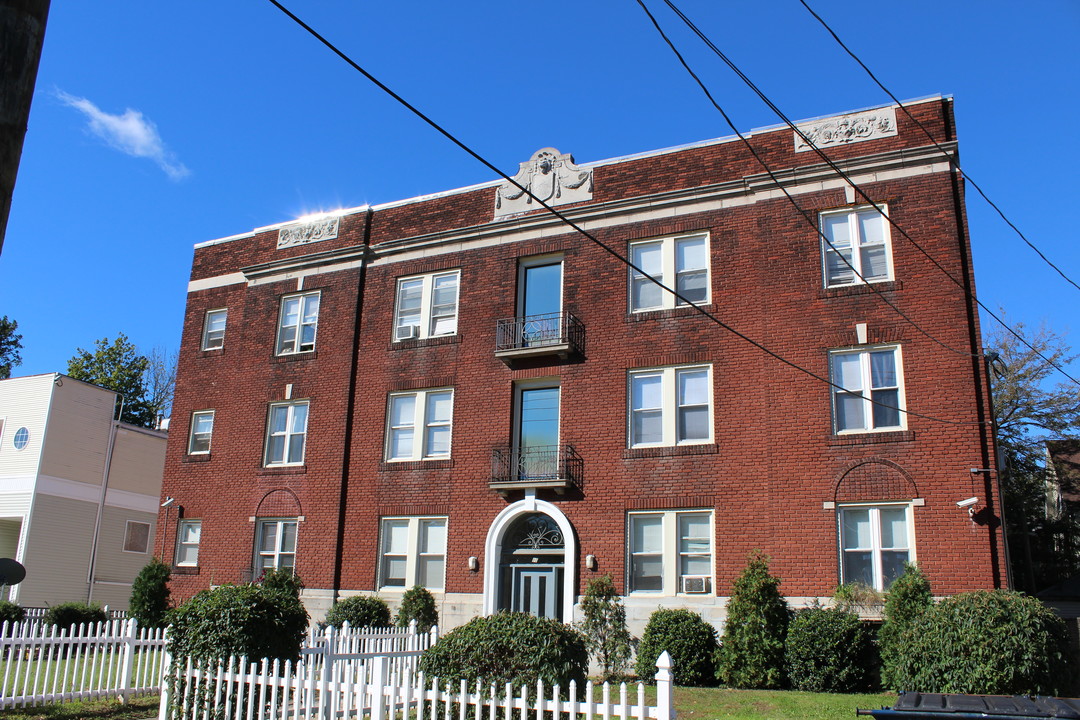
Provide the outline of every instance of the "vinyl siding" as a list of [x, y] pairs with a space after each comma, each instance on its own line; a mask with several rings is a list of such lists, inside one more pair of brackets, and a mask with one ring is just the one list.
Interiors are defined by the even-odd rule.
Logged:
[[48, 438], [39, 472], [43, 475], [100, 486], [102, 481], [116, 394], [64, 377], [62, 387], [56, 388], [48, 422]]
[[109, 490], [117, 490], [144, 494], [152, 497], [155, 502], [160, 495], [161, 481], [163, 471], [167, 438], [164, 434], [121, 426], [118, 430], [109, 472]]
[[[18, 477], [20, 489], [30, 488], [37, 473], [42, 444], [44, 438], [50, 397], [55, 387], [53, 383], [54, 374], [13, 379], [0, 382], [0, 420], [3, 424], [0, 434], [0, 481], [4, 481], [3, 488], [12, 489], [11, 481]], [[14, 435], [21, 426], [29, 430], [29, 444], [22, 450], [16, 450], [13, 444]]]
[[[94, 576], [95, 581], [120, 582], [131, 582], [142, 568], [151, 560], [158, 548], [153, 548], [156, 518], [154, 514], [116, 508], [106, 506], [104, 510], [99, 538], [97, 558]], [[143, 554], [123, 551], [127, 521], [131, 521], [147, 523], [151, 525], [147, 551]]]
[[27, 570], [27, 577], [19, 587], [19, 602], [24, 605], [36, 606], [74, 600], [85, 601], [87, 597], [87, 573], [96, 517], [96, 506], [92, 503], [40, 494], [36, 496], [28, 531], [23, 563]]

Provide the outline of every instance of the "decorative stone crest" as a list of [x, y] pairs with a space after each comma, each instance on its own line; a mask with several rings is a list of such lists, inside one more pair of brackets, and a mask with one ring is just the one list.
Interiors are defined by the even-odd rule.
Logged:
[[280, 229], [277, 247], [279, 249], [321, 241], [327, 239], [332, 239], [338, 236], [340, 217], [335, 216], [321, 219], [306, 223], [288, 226]]
[[[858, 113], [845, 115], [798, 125], [799, 130], [817, 147], [822, 148], [872, 140], [897, 135], [895, 109], [891, 107]], [[812, 151], [812, 147], [804, 141], [797, 133], [793, 133], [796, 152]]]
[[495, 218], [535, 209], [542, 206], [534, 200], [532, 196], [550, 205], [555, 205], [592, 200], [593, 180], [592, 170], [583, 170], [576, 166], [570, 154], [561, 154], [556, 148], [539, 149], [529, 160], [520, 164], [520, 169], [514, 179], [520, 186], [527, 189], [528, 193], [511, 183], [505, 183], [498, 188], [496, 195]]

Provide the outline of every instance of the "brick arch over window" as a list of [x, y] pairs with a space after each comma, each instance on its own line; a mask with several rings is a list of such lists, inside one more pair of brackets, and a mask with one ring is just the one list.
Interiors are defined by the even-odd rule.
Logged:
[[299, 517], [303, 515], [299, 500], [291, 490], [285, 489], [278, 489], [267, 492], [260, 501], [255, 512], [255, 517]]
[[909, 500], [918, 496], [918, 490], [915, 483], [904, 469], [894, 462], [886, 459], [864, 459], [851, 464], [841, 475], [836, 484], [834, 491], [834, 501], [838, 503], [895, 500]]

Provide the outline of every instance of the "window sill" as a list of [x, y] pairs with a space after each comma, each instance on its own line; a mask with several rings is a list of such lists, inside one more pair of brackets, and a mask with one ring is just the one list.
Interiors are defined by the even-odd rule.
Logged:
[[205, 453], [203, 454], [186, 454], [181, 459], [181, 463], [198, 463], [209, 462], [211, 459], [211, 453]]
[[[649, 310], [627, 313], [625, 317], [625, 322], [629, 323], [692, 316], [696, 316], [700, 314], [696, 307], [686, 306], [667, 309]], [[706, 303], [698, 306], [704, 308], [709, 308], [712, 303]]]
[[276, 354], [271, 357], [271, 362], [276, 363], [284, 363], [302, 360], [315, 359], [317, 358], [317, 354], [316, 350], [315, 350], [283, 354]]
[[881, 281], [823, 288], [819, 294], [819, 298], [829, 298], [855, 296], [890, 291], [898, 291], [903, 289], [903, 282], [899, 280], [894, 280], [890, 281]]
[[211, 357], [220, 356], [224, 354], [224, 347], [218, 348], [200, 348], [200, 357]]
[[902, 442], [915, 441], [915, 433], [910, 430], [894, 431], [856, 433], [839, 435], [835, 434], [828, 436], [827, 443], [830, 447]]
[[433, 459], [431, 460], [399, 461], [384, 461], [380, 463], [379, 470], [384, 471], [418, 470], [437, 469], [448, 469], [454, 467], [453, 459]]
[[660, 457], [705, 455], [718, 453], [718, 445], [714, 443], [703, 444], [637, 448], [628, 448], [623, 450], [623, 459], [649, 458]]
[[459, 334], [448, 335], [405, 340], [396, 340], [391, 343], [390, 350], [403, 350], [416, 348], [455, 344], [461, 343], [462, 336]]
[[195, 576], [200, 574], [199, 566], [187, 566], [173, 565], [171, 569], [172, 574], [177, 575], [188, 575]]
[[306, 464], [298, 465], [262, 466], [257, 471], [257, 475], [270, 475], [268, 476], [303, 474], [307, 472]]

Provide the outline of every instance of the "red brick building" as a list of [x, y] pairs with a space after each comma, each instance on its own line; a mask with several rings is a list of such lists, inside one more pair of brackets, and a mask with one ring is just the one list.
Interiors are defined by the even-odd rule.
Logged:
[[[445, 626], [504, 607], [569, 619], [588, 579], [611, 573], [636, 625], [660, 604], [694, 608], [719, 625], [731, 586], [753, 549], [767, 551], [792, 603], [829, 595], [838, 583], [859, 580], [884, 589], [907, 560], [918, 561], [939, 594], [1007, 585], [988, 402], [960, 177], [941, 153], [900, 109], [883, 107], [800, 125], [873, 201], [867, 202], [786, 127], [755, 131], [749, 139], [807, 216], [792, 204], [738, 139], [729, 138], [583, 165], [549, 147], [522, 164], [516, 179], [612, 250], [681, 294], [667, 292], [503, 181], [259, 229], [195, 247], [164, 484], [180, 510], [160, 524], [175, 567], [173, 590], [180, 598], [213, 584], [244, 581], [270, 567], [294, 566], [306, 583], [305, 600], [316, 615], [342, 595], [377, 592], [392, 603], [409, 585], [426, 584], [440, 602]], [[937, 97], [911, 104], [910, 110], [950, 154], [956, 142], [951, 99]], [[784, 359], [788, 365], [698, 312], [692, 303]]]

